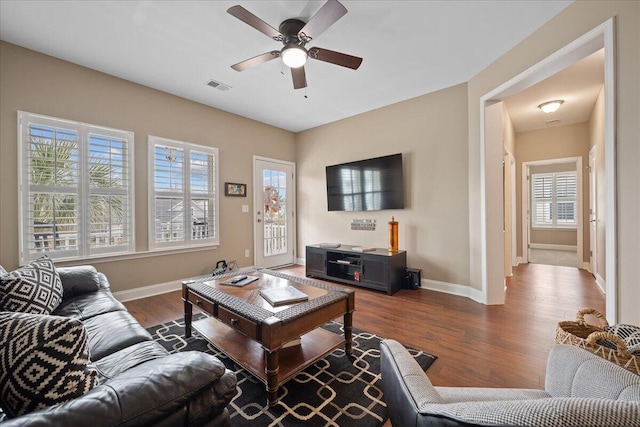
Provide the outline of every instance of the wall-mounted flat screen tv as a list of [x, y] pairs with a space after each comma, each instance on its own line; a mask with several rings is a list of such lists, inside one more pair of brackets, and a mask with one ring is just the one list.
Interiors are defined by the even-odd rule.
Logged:
[[327, 166], [326, 172], [328, 211], [366, 211], [404, 208], [404, 193], [402, 153], [335, 165]]

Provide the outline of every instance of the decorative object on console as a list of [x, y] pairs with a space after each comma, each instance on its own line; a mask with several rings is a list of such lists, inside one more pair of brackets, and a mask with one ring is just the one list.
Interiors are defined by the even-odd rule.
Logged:
[[285, 65], [290, 67], [292, 76], [294, 89], [306, 88], [307, 84], [304, 66], [308, 57], [352, 69], [357, 70], [362, 62], [362, 58], [317, 47], [306, 49], [305, 45], [317, 37], [347, 13], [347, 9], [336, 0], [328, 0], [307, 23], [297, 19], [287, 19], [282, 22], [277, 30], [241, 6], [237, 5], [227, 9], [228, 13], [276, 41], [282, 42], [284, 46], [280, 51], [274, 50], [237, 63], [230, 67], [237, 71], [243, 71], [276, 58], [281, 57]]
[[372, 247], [354, 247], [351, 249], [355, 252], [372, 252], [376, 250], [376, 248]]
[[86, 330], [80, 320], [69, 318], [35, 314], [5, 312], [0, 314], [0, 387], [0, 406], [9, 417], [17, 417], [37, 410], [69, 401], [85, 394], [99, 384], [96, 368], [90, 365]]
[[0, 310], [5, 311], [19, 312], [37, 314], [51, 314], [62, 301], [63, 293], [62, 283], [52, 260], [45, 256], [11, 272], [2, 274], [0, 278]]
[[389, 243], [388, 248], [390, 252], [397, 252], [399, 243], [398, 240], [398, 223], [392, 215], [392, 220], [388, 222], [389, 228]]

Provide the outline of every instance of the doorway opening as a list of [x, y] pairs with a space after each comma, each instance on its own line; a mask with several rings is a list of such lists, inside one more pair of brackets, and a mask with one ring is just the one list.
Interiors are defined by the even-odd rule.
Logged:
[[583, 200], [582, 163], [582, 157], [573, 157], [539, 161], [523, 162], [522, 167], [522, 244], [523, 262], [571, 267], [583, 268]]
[[490, 215], [490, 213], [504, 211], [504, 201], [502, 196], [498, 197], [490, 194], [490, 188], [500, 188], [502, 176], [495, 166], [503, 155], [503, 146], [496, 147], [487, 140], [485, 122], [485, 108], [503, 100], [528, 88], [599, 50], [604, 48], [605, 61], [604, 74], [604, 175], [604, 191], [602, 196], [605, 208], [603, 224], [606, 229], [604, 244], [601, 253], [606, 256], [605, 264], [606, 314], [609, 323], [617, 323], [616, 232], [615, 169], [615, 155], [614, 126], [615, 122], [614, 99], [615, 90], [614, 79], [614, 20], [610, 19], [576, 40], [504, 84], [480, 98], [481, 129], [480, 138], [482, 156], [480, 197], [482, 209], [481, 214], [481, 233], [482, 287], [483, 300], [487, 303], [494, 303], [504, 300], [505, 287], [504, 266], [505, 254], [503, 216]]

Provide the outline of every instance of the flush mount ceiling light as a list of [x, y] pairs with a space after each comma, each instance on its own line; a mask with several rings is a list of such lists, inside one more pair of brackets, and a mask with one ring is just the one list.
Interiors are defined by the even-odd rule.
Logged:
[[281, 51], [281, 56], [283, 63], [287, 66], [291, 68], [298, 68], [305, 65], [308, 55], [307, 50], [303, 47], [295, 44], [291, 44], [284, 47]]
[[554, 101], [549, 101], [538, 105], [538, 108], [542, 110], [543, 112], [548, 113], [552, 113], [556, 111], [557, 111], [560, 106], [560, 105], [564, 103], [564, 100], [552, 100]]

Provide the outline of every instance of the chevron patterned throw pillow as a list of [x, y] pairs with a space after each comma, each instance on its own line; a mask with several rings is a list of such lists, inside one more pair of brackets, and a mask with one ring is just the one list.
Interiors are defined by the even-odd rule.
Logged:
[[63, 289], [61, 280], [55, 268], [53, 261], [45, 256], [18, 269], [0, 276], [0, 311], [7, 311], [37, 314], [51, 314], [60, 303], [63, 295]]
[[7, 416], [14, 417], [71, 400], [86, 393], [99, 383], [96, 369], [89, 365], [87, 334], [83, 324], [76, 319], [54, 316], [6, 312], [0, 312], [0, 356], [0, 406]]

